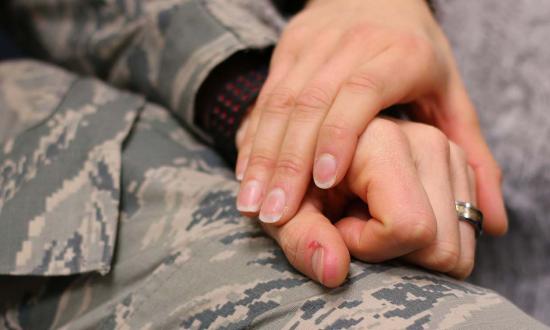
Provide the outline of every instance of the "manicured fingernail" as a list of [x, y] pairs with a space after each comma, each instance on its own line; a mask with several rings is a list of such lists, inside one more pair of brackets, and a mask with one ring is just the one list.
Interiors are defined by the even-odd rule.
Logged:
[[315, 250], [312, 256], [312, 264], [313, 270], [317, 279], [320, 283], [323, 283], [324, 257], [324, 251], [323, 247], [319, 246]]
[[260, 183], [255, 180], [247, 182], [243, 188], [239, 193], [237, 200], [237, 209], [242, 212], [258, 212], [260, 204], [261, 188]]
[[286, 203], [286, 196], [284, 190], [280, 188], [275, 188], [268, 194], [262, 206], [259, 217], [262, 222], [269, 223], [274, 223], [280, 220], [283, 214]]
[[336, 180], [336, 174], [337, 166], [335, 157], [329, 154], [323, 154], [316, 160], [313, 172], [314, 181], [317, 187], [322, 189], [326, 189], [331, 188], [334, 184]]
[[241, 161], [237, 164], [236, 171], [236, 178], [238, 181], [242, 181], [244, 176], [244, 174], [248, 164], [248, 157]]

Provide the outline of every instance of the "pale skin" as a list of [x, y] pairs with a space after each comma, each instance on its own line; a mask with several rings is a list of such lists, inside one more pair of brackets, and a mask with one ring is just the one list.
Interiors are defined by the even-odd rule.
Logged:
[[[465, 90], [446, 38], [423, 0], [312, 0], [305, 9], [290, 22], [274, 52], [268, 78], [255, 107], [240, 132], [241, 142], [236, 170], [237, 178], [242, 181], [236, 205], [245, 215], [258, 216], [263, 222], [281, 226], [301, 213], [308, 199], [303, 200], [312, 179], [316, 186], [324, 190], [333, 188], [343, 183], [350, 174], [361, 134], [367, 130], [370, 122], [383, 109], [395, 104], [411, 104], [411, 117], [439, 128], [447, 138], [464, 151], [464, 157], [473, 170], [476, 181], [477, 206], [485, 213], [485, 233], [500, 235], [507, 231], [507, 220], [500, 185], [501, 173], [482, 135], [475, 110]], [[429, 256], [434, 251], [450, 251], [459, 238], [452, 229], [445, 240], [439, 238], [440, 232], [448, 229], [446, 219], [437, 230], [436, 246], [417, 252], [408, 258], [421, 265], [433, 264]], [[432, 212], [422, 213], [438, 221], [451, 216], [454, 199], [450, 197], [444, 202], [431, 202]], [[404, 216], [415, 206], [404, 203], [395, 206]], [[429, 188], [424, 185], [415, 195], [429, 195]], [[369, 253], [369, 260], [379, 253], [379, 260], [387, 258], [378, 251]], [[423, 175], [425, 182], [440, 179]], [[439, 267], [443, 271], [453, 271], [448, 267]]]
[[[359, 138], [349, 171], [338, 186], [330, 190], [324, 190], [311, 186], [296, 215], [283, 225], [263, 223], [263, 229], [278, 242], [291, 264], [304, 274], [328, 287], [335, 287], [343, 283], [349, 270], [350, 255], [368, 262], [379, 262], [396, 258], [459, 278], [466, 278], [473, 270], [475, 250], [475, 234], [472, 225], [458, 220], [454, 208], [454, 200], [477, 202], [475, 176], [463, 151], [440, 131], [428, 125], [386, 118], [375, 118]], [[238, 141], [238, 145], [242, 145], [242, 137]]]

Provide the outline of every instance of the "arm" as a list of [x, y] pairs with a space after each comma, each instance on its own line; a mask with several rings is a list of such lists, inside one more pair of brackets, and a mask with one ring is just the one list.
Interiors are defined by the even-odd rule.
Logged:
[[240, 50], [262, 49], [276, 42], [278, 16], [260, 15], [263, 10], [269, 11], [267, 0], [260, 5], [252, 6], [248, 2], [184, 1], [143, 1], [139, 0], [123, 1], [16, 1], [12, 2], [10, 9], [13, 19], [13, 26], [26, 32], [22, 36], [28, 45], [32, 41], [34, 53], [82, 73], [95, 75], [118, 86], [138, 92], [170, 109], [192, 129], [207, 140], [212, 140], [195, 122], [195, 98], [200, 87], [212, 69]]
[[326, 189], [333, 187], [343, 180], [351, 162], [359, 136], [380, 111], [396, 104], [409, 104], [413, 118], [440, 128], [449, 138], [464, 149], [478, 179], [478, 192], [481, 207], [487, 215], [487, 232], [497, 235], [506, 232], [507, 222], [500, 185], [500, 171], [482, 135], [475, 109], [466, 92], [446, 38], [434, 19], [427, 5], [423, 1], [393, 0], [389, 1], [351, 0], [340, 1], [314, 0], [299, 14], [295, 16], [286, 28], [274, 52], [267, 81], [260, 94], [256, 108], [252, 112], [236, 167], [237, 178], [243, 178], [237, 205], [246, 215], [258, 215], [265, 222], [283, 224], [295, 214], [312, 177], [319, 188]]

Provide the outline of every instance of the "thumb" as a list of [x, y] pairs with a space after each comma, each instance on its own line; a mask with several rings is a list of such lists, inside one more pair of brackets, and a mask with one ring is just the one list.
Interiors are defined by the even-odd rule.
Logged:
[[312, 195], [310, 191], [303, 202], [296, 216], [282, 226], [263, 224], [264, 230], [277, 241], [283, 250], [289, 262], [302, 273], [329, 288], [337, 287], [343, 283], [349, 271], [350, 257], [348, 250], [336, 227], [321, 213], [321, 199]]

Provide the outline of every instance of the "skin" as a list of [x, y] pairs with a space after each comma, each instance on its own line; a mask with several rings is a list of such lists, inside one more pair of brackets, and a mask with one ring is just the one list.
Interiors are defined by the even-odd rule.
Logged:
[[291, 264], [304, 274], [328, 287], [335, 287], [343, 283], [349, 270], [350, 256], [369, 262], [379, 262], [396, 258], [459, 278], [468, 277], [474, 267], [475, 244], [475, 232], [470, 224], [458, 220], [454, 208], [454, 200], [476, 202], [475, 176], [461, 149], [445, 137], [439, 130], [427, 125], [384, 118], [375, 118], [359, 138], [356, 151], [347, 174], [338, 186], [328, 192], [311, 185], [296, 215], [283, 225], [262, 223], [264, 230], [279, 243]]
[[[239, 133], [242, 140], [236, 170], [237, 178], [242, 181], [237, 201], [238, 210], [249, 216], [259, 216], [260, 220], [280, 226], [293, 219], [302, 206], [305, 194], [312, 180], [320, 189], [330, 189], [342, 183], [349, 172], [360, 136], [380, 110], [396, 104], [408, 104], [412, 118], [437, 127], [452, 141], [464, 151], [464, 156], [472, 168], [478, 184], [476, 192], [480, 208], [485, 214], [485, 232], [495, 235], [505, 234], [507, 227], [507, 220], [501, 190], [501, 172], [482, 135], [475, 110], [466, 92], [455, 64], [449, 44], [424, 1], [418, 0], [313, 0], [301, 13], [294, 17], [285, 30], [274, 52], [268, 79], [248, 120]], [[436, 205], [438, 215], [444, 205]], [[448, 206], [453, 206], [453, 200], [448, 199]], [[428, 181], [436, 178], [423, 178]]]

